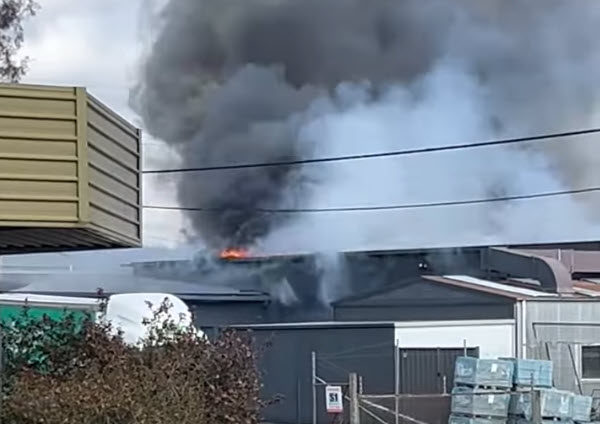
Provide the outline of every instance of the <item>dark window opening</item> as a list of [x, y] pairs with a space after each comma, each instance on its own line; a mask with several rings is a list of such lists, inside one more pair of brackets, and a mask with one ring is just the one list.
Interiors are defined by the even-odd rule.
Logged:
[[600, 346], [582, 346], [582, 378], [587, 379], [600, 379]]

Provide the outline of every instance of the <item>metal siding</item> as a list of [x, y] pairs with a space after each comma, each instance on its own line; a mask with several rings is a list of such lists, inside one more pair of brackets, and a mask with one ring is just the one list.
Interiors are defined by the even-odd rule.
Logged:
[[[454, 370], [456, 358], [464, 355], [464, 349], [458, 348], [420, 348], [407, 349], [400, 347], [400, 385], [401, 393], [416, 394], [432, 394], [450, 392], [453, 386], [454, 378]], [[479, 357], [478, 348], [469, 348], [467, 352], [468, 356]], [[444, 388], [444, 376], [446, 385]]]
[[[555, 384], [558, 388], [575, 391], [579, 390], [577, 378], [581, 371], [580, 366], [580, 345], [585, 344], [600, 344], [600, 303], [592, 301], [579, 302], [575, 301], [528, 301], [526, 306], [527, 350], [528, 357], [535, 358], [551, 359], [554, 363], [554, 376]], [[589, 394], [595, 389], [600, 389], [600, 381], [589, 381], [582, 380], [582, 389]], [[598, 324], [597, 326], [577, 325], [567, 325], [563, 323], [579, 323]], [[543, 325], [539, 323], [556, 323], [559, 325]]]
[[336, 321], [412, 321], [453, 320], [494, 319], [506, 319], [513, 318], [514, 310], [512, 303], [499, 303], [497, 304], [465, 305], [461, 306], [426, 305], [414, 306], [381, 307], [337, 306], [334, 309], [334, 317]]
[[441, 348], [462, 348], [465, 344], [469, 347], [479, 348], [479, 354], [483, 358], [511, 357], [515, 355], [514, 339], [515, 324], [513, 320], [475, 320], [471, 321], [417, 322], [397, 323], [396, 332], [396, 343], [402, 348], [426, 348], [430, 349]]
[[[121, 234], [129, 239], [137, 241], [141, 240], [141, 194], [139, 189], [140, 181], [140, 143], [138, 130], [119, 118], [114, 116], [107, 108], [91, 96], [88, 100], [88, 137], [90, 166], [100, 173], [113, 179], [115, 183], [110, 190], [106, 186], [105, 181], [95, 179], [97, 172], [90, 174], [90, 202], [92, 223], [99, 228], [111, 229], [115, 234]], [[133, 199], [131, 195], [132, 190], [135, 193]]]
[[244, 301], [232, 302], [228, 302], [224, 301], [211, 303], [201, 301], [187, 300], [185, 302], [193, 312], [195, 323], [199, 328], [215, 327], [244, 324], [252, 324], [264, 322], [267, 311], [267, 307], [264, 302], [248, 302]]
[[92, 166], [91, 165], [89, 171], [90, 187], [106, 193], [119, 193], [124, 201], [135, 204], [138, 202], [138, 195], [139, 191], [135, 185], [129, 185], [111, 175]]
[[[329, 382], [348, 382], [348, 371], [356, 372], [363, 377], [364, 392], [374, 394], [393, 393], [394, 383], [393, 369], [394, 365], [394, 330], [393, 325], [317, 328], [307, 325], [290, 328], [278, 328], [256, 329], [251, 333], [259, 345], [269, 344], [260, 360], [259, 366], [263, 374], [263, 399], [270, 399], [275, 396], [283, 396], [283, 400], [266, 408], [262, 414], [267, 422], [307, 424], [311, 422], [312, 412], [311, 369], [311, 351], [317, 351], [317, 375]], [[330, 422], [332, 418], [325, 413], [324, 398], [324, 389], [321, 385], [317, 391], [317, 403], [319, 422]], [[342, 355], [343, 351], [352, 353]]]
[[[19, 253], [25, 246], [28, 251], [60, 249], [139, 246], [141, 241], [140, 132], [86, 93], [85, 89], [26, 85], [0, 84], [0, 226], [3, 230], [0, 236], [0, 253]], [[43, 230], [57, 229], [51, 233]]]
[[[37, 97], [35, 90], [26, 90], [21, 97], [19, 90], [13, 86], [0, 86], [0, 226], [5, 227], [11, 225], [11, 221], [49, 222], [60, 222], [69, 223], [78, 221], [77, 209], [79, 204], [77, 189], [77, 165], [76, 98], [74, 89], [61, 89], [41, 91]], [[72, 183], [66, 183], [60, 179], [73, 179]]]

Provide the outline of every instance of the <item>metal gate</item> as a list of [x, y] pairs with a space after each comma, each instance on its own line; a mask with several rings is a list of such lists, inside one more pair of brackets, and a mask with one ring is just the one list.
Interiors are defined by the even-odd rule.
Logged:
[[[399, 348], [399, 375], [400, 393], [415, 394], [424, 394], [447, 393], [452, 389], [453, 383], [455, 362], [458, 357], [465, 355], [465, 348]], [[466, 356], [479, 357], [479, 348], [469, 348]]]
[[[367, 407], [369, 415], [364, 417], [369, 424], [381, 423], [422, 424], [447, 424], [449, 415], [451, 398], [449, 394], [454, 383], [454, 370], [456, 359], [465, 354], [465, 348], [398, 348], [397, 357], [396, 375], [398, 387], [398, 395], [362, 395], [362, 401]], [[467, 356], [478, 357], [480, 352], [478, 348], [466, 349]], [[374, 413], [379, 418], [373, 418]]]

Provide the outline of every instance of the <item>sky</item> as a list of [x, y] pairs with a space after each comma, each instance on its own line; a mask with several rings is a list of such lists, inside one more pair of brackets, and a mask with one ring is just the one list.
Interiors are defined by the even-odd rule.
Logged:
[[[158, 7], [160, 0], [39, 0], [41, 8], [37, 15], [25, 24], [25, 43], [22, 53], [30, 58], [29, 71], [23, 82], [31, 83], [86, 86], [91, 93], [135, 125], [144, 129], [141, 121], [128, 105], [129, 90], [135, 83], [138, 68], [151, 43], [153, 33], [151, 25], [147, 24], [151, 6]], [[186, 222], [178, 211], [146, 210], [144, 214], [144, 245], [148, 247], [162, 247], [173, 248], [185, 243]], [[144, 134], [143, 145], [145, 169], [177, 167], [178, 155], [165, 144]], [[144, 203], [177, 206], [175, 185], [167, 177], [145, 176], [144, 181]], [[436, 224], [446, 227], [442, 219], [427, 220], [429, 226]], [[335, 217], [336, 223], [323, 220], [323, 225], [340, 224]], [[306, 233], [312, 243], [315, 231]], [[332, 205], [337, 199], [328, 199]], [[283, 239], [287, 238], [284, 232]]]
[[[142, 128], [141, 121], [128, 105], [129, 88], [136, 82], [137, 69], [152, 36], [145, 19], [149, 9], [141, 9], [142, 3], [147, 7], [153, 0], [125, 0], [39, 0], [41, 8], [36, 16], [27, 22], [25, 28], [25, 42], [22, 55], [29, 57], [29, 72], [21, 82], [56, 85], [85, 86], [91, 93], [135, 125]], [[184, 225], [182, 217], [178, 211], [158, 211], [146, 210], [144, 214], [144, 245], [173, 247], [184, 242]], [[177, 162], [177, 155], [163, 143], [144, 134], [143, 139], [144, 165], [146, 169], [174, 166]], [[166, 178], [146, 176], [143, 184], [145, 204], [176, 205], [175, 190]]]

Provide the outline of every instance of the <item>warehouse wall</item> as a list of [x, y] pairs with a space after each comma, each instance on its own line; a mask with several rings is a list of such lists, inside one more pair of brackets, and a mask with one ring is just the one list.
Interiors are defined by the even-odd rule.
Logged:
[[554, 375], [555, 385], [559, 388], [578, 392], [581, 387], [585, 393], [590, 393], [595, 389], [600, 389], [600, 380], [581, 380], [581, 345], [587, 345], [600, 344], [600, 303], [596, 301], [558, 301], [527, 301], [525, 310], [527, 356], [531, 358], [551, 359], [554, 364]]
[[[291, 324], [237, 327], [238, 330], [251, 330], [258, 345], [266, 343], [270, 344], [261, 358], [260, 368], [264, 375], [263, 380], [264, 387], [263, 398], [270, 399], [276, 396], [283, 396], [282, 400], [264, 410], [264, 417], [267, 422], [309, 424], [312, 419], [311, 352], [316, 352], [317, 360], [317, 375], [329, 383], [339, 383], [348, 382], [348, 372], [356, 372], [363, 377], [364, 393], [393, 393], [394, 383], [394, 324], [365, 325], [355, 324], [338, 325], [334, 323], [325, 325], [317, 324]], [[324, 386], [319, 386], [317, 392], [317, 409], [319, 413], [319, 422], [331, 422], [331, 416], [326, 415], [324, 403]]]
[[420, 322], [397, 323], [395, 332], [396, 342], [400, 348], [461, 348], [465, 345], [470, 348], [479, 348], [479, 357], [484, 358], [510, 357], [515, 355], [515, 325], [514, 320], [478, 320], [472, 321]]
[[420, 279], [416, 279], [409, 284], [402, 285], [394, 289], [389, 289], [361, 298], [345, 300], [334, 304], [334, 317], [336, 321], [431, 321], [454, 320], [499, 319], [514, 319], [514, 301], [500, 296], [442, 284]]
[[194, 321], [196, 326], [200, 328], [206, 328], [219, 327], [233, 325], [265, 323], [267, 315], [267, 307], [264, 302], [225, 301], [215, 302], [209, 302], [184, 300], [194, 315]]

